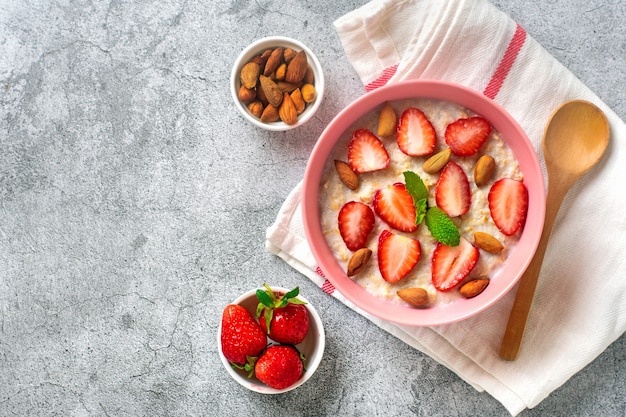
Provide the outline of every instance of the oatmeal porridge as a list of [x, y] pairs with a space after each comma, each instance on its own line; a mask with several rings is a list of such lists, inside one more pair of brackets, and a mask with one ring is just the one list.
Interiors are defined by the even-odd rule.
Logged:
[[[377, 191], [405, 181], [407, 171], [417, 174], [428, 191], [427, 204], [428, 209], [448, 204], [435, 195], [443, 171], [447, 170], [448, 166], [435, 172], [424, 170], [424, 163], [433, 156], [451, 147], [445, 139], [446, 129], [456, 121], [480, 117], [455, 103], [428, 99], [398, 100], [390, 103], [401, 124], [406, 109], [418, 109], [432, 125], [436, 137], [433, 148], [413, 157], [406, 154], [406, 144], [399, 144], [395, 132], [388, 136], [377, 135], [381, 106], [360, 119], [342, 135], [324, 168], [320, 185], [319, 205], [321, 216], [321, 226], [326, 240], [337, 261], [346, 269], [355, 252], [355, 247], [349, 248], [340, 229], [338, 218], [343, 207], [350, 202], [358, 202], [370, 207], [375, 214], [373, 224], [361, 246], [372, 251], [368, 263], [350, 278], [374, 295], [397, 303], [406, 304], [397, 294], [400, 289], [419, 288], [427, 291], [429, 304], [447, 304], [463, 297], [458, 289], [467, 281], [485, 277], [497, 280], [497, 272], [518, 240], [523, 224], [512, 233], [496, 226], [490, 206], [489, 195], [494, 184], [503, 178], [522, 183], [523, 178], [515, 157], [498, 132], [490, 126], [488, 134], [476, 152], [470, 155], [459, 151], [452, 152], [449, 164], [460, 168], [467, 178], [470, 198], [469, 207], [458, 213], [445, 210], [458, 230], [462, 244], [469, 244], [477, 252], [475, 262], [463, 278], [444, 290], [433, 282], [433, 256], [436, 248], [442, 246], [424, 222], [418, 220], [416, 230], [402, 230], [392, 227], [380, 210], [374, 211]], [[347, 186], [338, 173], [335, 161], [348, 162], [349, 149], [354, 133], [361, 130], [366, 130], [379, 139], [388, 155], [388, 164], [383, 168], [363, 172], [352, 166], [358, 177], [358, 186], [352, 189]], [[381, 235], [388, 235], [386, 231], [418, 241], [418, 262], [410, 267], [410, 271], [397, 279], [383, 278], [379, 249], [381, 245]], [[495, 168], [478, 187], [474, 178], [474, 172], [477, 161], [484, 155], [489, 155], [495, 163]], [[482, 232], [496, 239], [503, 248], [498, 251], [479, 250], [475, 232]]]

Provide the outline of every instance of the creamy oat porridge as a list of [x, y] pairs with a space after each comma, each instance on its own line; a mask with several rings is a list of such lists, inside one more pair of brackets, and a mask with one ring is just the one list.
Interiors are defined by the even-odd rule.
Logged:
[[[436, 137], [433, 149], [418, 150], [414, 153], [421, 156], [410, 156], [405, 153], [408, 147], [404, 144], [399, 145], [395, 133], [388, 136], [378, 136], [380, 108], [361, 118], [342, 135], [325, 166], [320, 185], [320, 199], [321, 227], [327, 242], [339, 263], [347, 270], [349, 262], [357, 249], [354, 245], [349, 249], [339, 226], [340, 211], [348, 202], [357, 202], [369, 207], [374, 215], [373, 224], [361, 246], [371, 250], [371, 256], [365, 267], [350, 277], [372, 294], [399, 303], [406, 303], [396, 294], [400, 290], [410, 288], [422, 288], [428, 293], [428, 305], [450, 303], [462, 297], [459, 290], [463, 283], [476, 278], [488, 277], [497, 279], [497, 272], [518, 240], [523, 224], [512, 232], [503, 233], [494, 221], [489, 202], [489, 194], [494, 184], [503, 178], [515, 180], [515, 184], [521, 184], [522, 175], [514, 156], [497, 131], [490, 127], [488, 135], [475, 154], [464, 156], [460, 150], [452, 153], [448, 165], [457, 165], [451, 171], [461, 169], [467, 178], [470, 198], [469, 208], [458, 213], [453, 210], [446, 210], [459, 232], [461, 244], [476, 251], [476, 259], [469, 272], [461, 280], [442, 290], [441, 286], [433, 284], [433, 253], [437, 246], [444, 246], [435, 239], [423, 220], [413, 232], [409, 229], [401, 230], [390, 225], [376, 206], [376, 191], [389, 188], [398, 183], [405, 183], [405, 172], [410, 171], [420, 177], [428, 191], [427, 204], [429, 208], [446, 205], [445, 198], [436, 197], [438, 184], [442, 174], [448, 167], [429, 173], [424, 170], [425, 161], [449, 148], [444, 138], [447, 127], [457, 120], [478, 116], [454, 103], [428, 99], [398, 100], [390, 103], [400, 124], [405, 110], [411, 108], [418, 109], [431, 122]], [[369, 172], [359, 172], [358, 167], [352, 166], [358, 177], [359, 186], [352, 190], [340, 178], [335, 161], [349, 162], [348, 153], [354, 133], [364, 129], [376, 136], [382, 144], [389, 157], [388, 166]], [[418, 262], [399, 278], [383, 278], [378, 251], [381, 246], [380, 235], [388, 235], [386, 231], [418, 241]], [[490, 155], [495, 163], [495, 168], [481, 185], [477, 186], [474, 177], [474, 171], [477, 161], [484, 155]], [[499, 252], [484, 250], [475, 239], [474, 232], [483, 232], [496, 239], [503, 247]]]

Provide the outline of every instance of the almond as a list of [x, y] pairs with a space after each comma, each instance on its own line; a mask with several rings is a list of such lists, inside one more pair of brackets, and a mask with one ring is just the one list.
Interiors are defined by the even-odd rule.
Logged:
[[402, 300], [415, 307], [421, 307], [427, 305], [429, 301], [428, 294], [426, 290], [422, 288], [406, 288], [397, 291], [397, 294]]
[[260, 55], [255, 55], [257, 56], [252, 57], [250, 61], [251, 62], [253, 62], [259, 65], [260, 68], [263, 68], [265, 64], [266, 60]]
[[493, 253], [498, 253], [502, 251], [504, 247], [498, 239], [487, 233], [478, 231], [474, 233], [474, 241], [477, 246], [482, 249], [488, 252]]
[[297, 121], [297, 117], [298, 115], [296, 107], [291, 97], [288, 93], [284, 93], [284, 97], [283, 98], [279, 108], [279, 118], [285, 123], [289, 125], [294, 125]]
[[264, 106], [267, 106], [269, 103], [264, 91], [263, 88], [257, 87], [256, 90], [256, 98], [263, 103]]
[[313, 84], [315, 77], [312, 67], [309, 65], [307, 65], [307, 70], [304, 79], [303, 78], [304, 83]]
[[248, 104], [248, 109], [255, 117], [260, 118], [263, 112], [264, 108], [263, 104], [260, 101], [256, 100]]
[[263, 52], [260, 56], [261, 64], [260, 63], [262, 69], [263, 68], [271, 55], [271, 54], [273, 50], [272, 49], [268, 49], [264, 51]]
[[288, 64], [286, 73], [285, 80], [290, 83], [298, 83], [302, 81], [306, 73], [307, 69], [307, 59], [305, 51], [299, 51], [294, 57]]
[[385, 102], [379, 114], [378, 123], [378, 127], [377, 132], [379, 136], [385, 137], [393, 135], [396, 131], [397, 123], [397, 116], [394, 109], [389, 102]]
[[351, 258], [348, 263], [347, 268], [347, 274], [349, 277], [357, 274], [361, 272], [366, 266], [371, 256], [372, 252], [369, 248], [361, 248], [354, 252]]
[[357, 174], [353, 171], [348, 163], [338, 160], [334, 160], [335, 166], [340, 179], [349, 189], [354, 190], [358, 189], [359, 183], [359, 178]]
[[288, 83], [284, 81], [278, 81], [277, 84], [278, 87], [281, 92], [286, 92], [290, 93], [294, 91], [295, 89], [300, 88], [300, 84], [296, 84]]
[[275, 122], [279, 120], [278, 108], [270, 104], [268, 104], [264, 109], [260, 117], [260, 121], [264, 123], [268, 123]]
[[310, 103], [314, 102], [315, 101], [317, 92], [316, 91], [315, 87], [311, 84], [304, 84], [301, 88], [302, 95], [305, 102]]
[[284, 62], [289, 63], [294, 58], [297, 53], [292, 49], [287, 47], [286, 49], [285, 47], [283, 54]]
[[275, 79], [280, 81], [284, 79], [286, 74], [286, 70], [287, 64], [283, 62], [283, 63], [279, 65], [274, 74]]
[[277, 47], [271, 51], [271, 53], [266, 63], [262, 74], [268, 77], [273, 73], [274, 73], [279, 66], [283, 61], [283, 47]]
[[422, 168], [425, 172], [430, 174], [434, 174], [440, 171], [450, 160], [452, 152], [450, 148], [446, 148], [427, 159], [424, 163]]
[[240, 72], [240, 79], [241, 83], [247, 88], [251, 89], [255, 87], [259, 79], [261, 69], [260, 65], [254, 62], [249, 62], [243, 66]]
[[262, 90], [263, 88], [264, 95], [270, 104], [278, 108], [282, 102], [283, 98], [283, 94], [278, 87], [277, 84], [268, 77], [263, 75], [259, 77]]
[[238, 96], [239, 100], [245, 104], [247, 104], [253, 101], [256, 97], [256, 90], [254, 89], [250, 89], [246, 87], [242, 84], [239, 89]]
[[485, 278], [479, 278], [472, 280], [468, 281], [460, 287], [460, 292], [463, 297], [468, 298], [472, 298], [478, 295], [483, 292], [490, 282], [489, 278], [483, 277]]
[[474, 180], [477, 186], [481, 186], [487, 183], [496, 166], [495, 161], [493, 157], [489, 155], [482, 155], [478, 160], [474, 168]]
[[296, 108], [298, 115], [302, 113], [305, 109], [306, 105], [302, 96], [301, 90], [298, 88], [293, 91], [290, 95], [296, 107]]

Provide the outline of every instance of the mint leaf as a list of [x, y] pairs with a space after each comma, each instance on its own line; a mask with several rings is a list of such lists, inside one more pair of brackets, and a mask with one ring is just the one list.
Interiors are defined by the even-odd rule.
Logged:
[[416, 203], [423, 199], [428, 199], [428, 190], [422, 179], [414, 172], [410, 171], [406, 171], [403, 173], [405, 180], [405, 187]]
[[403, 173], [405, 181], [405, 187], [413, 199], [414, 205], [416, 209], [416, 215], [415, 224], [418, 225], [422, 222], [426, 214], [428, 207], [428, 189], [419, 175], [411, 171], [406, 171]]
[[415, 203], [416, 213], [416, 217], [415, 224], [418, 225], [422, 223], [427, 212], [428, 206], [428, 199], [426, 198], [422, 198], [424, 199], [421, 199]]
[[425, 218], [425, 223], [434, 238], [438, 241], [447, 246], [458, 246], [460, 243], [460, 233], [457, 227], [444, 211], [437, 207], [432, 207], [428, 209]]

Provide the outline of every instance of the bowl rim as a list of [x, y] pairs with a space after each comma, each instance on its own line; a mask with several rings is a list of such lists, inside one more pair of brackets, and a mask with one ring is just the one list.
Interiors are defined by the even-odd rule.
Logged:
[[[217, 340], [218, 354], [223, 365], [231, 377], [242, 386], [252, 391], [263, 394], [281, 394], [298, 388], [311, 378], [319, 366], [323, 357], [325, 346], [325, 332], [322, 320], [314, 306], [303, 296], [300, 294], [296, 297], [304, 301], [311, 320], [313, 322], [318, 333], [317, 338], [317, 347], [314, 351], [314, 355], [307, 357], [306, 370], [298, 381], [289, 387], [282, 389], [275, 389], [264, 384], [256, 378], [249, 379], [234, 370], [223, 354], [221, 348], [221, 333], [222, 329], [220, 316], [217, 332]], [[241, 304], [250, 298], [255, 297], [258, 289], [265, 290], [265, 287], [258, 287], [242, 294], [228, 304]], [[287, 293], [289, 289], [277, 286], [270, 285], [271, 290]], [[313, 331], [310, 327], [309, 331]]]
[[[343, 109], [330, 123], [322, 133], [311, 154], [305, 172], [302, 191], [302, 216], [306, 238], [316, 262], [324, 275], [342, 295], [358, 307], [383, 320], [409, 326], [432, 326], [454, 323], [468, 318], [492, 306], [514, 287], [532, 259], [539, 243], [545, 216], [545, 186], [539, 159], [525, 132], [513, 117], [495, 101], [472, 89], [455, 83], [437, 80], [413, 80], [400, 82], [381, 87], [362, 96]], [[486, 118], [500, 133], [518, 161], [526, 184], [532, 183], [534, 187], [528, 187], [529, 201], [526, 223], [514, 250], [496, 276], [511, 274], [509, 279], [493, 280], [481, 297], [464, 299], [462, 307], [454, 307], [455, 303], [423, 309], [417, 309], [375, 297], [353, 280], [348, 278], [326, 243], [319, 220], [320, 213], [318, 205], [320, 183], [323, 169], [337, 141], [360, 117], [382, 105], [386, 101], [396, 101], [413, 98], [423, 98], [447, 101], [456, 103]], [[523, 140], [509, 141], [512, 136]]]
[[[266, 130], [275, 131], [285, 131], [297, 128], [310, 120], [319, 108], [323, 100], [325, 87], [325, 80], [322, 66], [317, 57], [310, 48], [303, 43], [295, 39], [284, 36], [268, 36], [254, 41], [241, 51], [236, 59], [232, 68], [229, 80], [231, 95], [236, 107], [246, 120], [258, 127]], [[280, 120], [276, 122], [268, 123], [263, 123], [257, 118], [251, 115], [247, 108], [238, 98], [238, 92], [241, 85], [239, 76], [242, 66], [247, 62], [255, 55], [269, 48], [279, 46], [287, 46], [297, 51], [304, 50], [307, 55], [307, 59], [313, 70], [315, 78], [314, 83], [317, 96], [314, 102], [306, 107], [302, 114], [299, 115], [296, 123], [292, 125], [288, 125]]]

